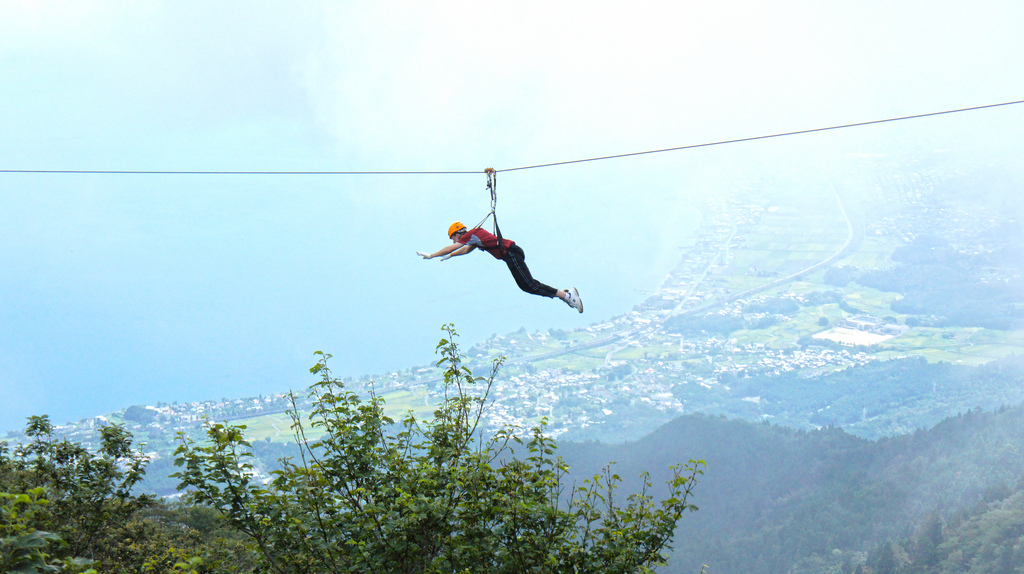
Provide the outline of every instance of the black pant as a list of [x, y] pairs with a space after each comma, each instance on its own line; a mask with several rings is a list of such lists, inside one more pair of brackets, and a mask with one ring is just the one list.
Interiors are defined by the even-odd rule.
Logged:
[[528, 268], [525, 263], [525, 255], [523, 250], [517, 245], [513, 244], [505, 253], [503, 259], [506, 263], [511, 273], [520, 289], [528, 293], [551, 298], [555, 297], [557, 293], [557, 289], [544, 284], [533, 278]]

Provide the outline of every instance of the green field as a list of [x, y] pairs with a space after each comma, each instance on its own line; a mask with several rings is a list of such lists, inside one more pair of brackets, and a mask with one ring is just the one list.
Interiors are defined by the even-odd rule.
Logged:
[[274, 442], [286, 442], [292, 439], [291, 422], [290, 416], [285, 413], [268, 415], [232, 421], [235, 425], [245, 425], [246, 429], [245, 436], [248, 441], [259, 441], [269, 439]]
[[[231, 424], [246, 425], [245, 438], [250, 441], [257, 441], [269, 439], [274, 442], [287, 442], [293, 440], [292, 422], [290, 416], [284, 413], [234, 420]], [[385, 413], [398, 422], [407, 412], [412, 411], [417, 418], [428, 418], [432, 416], [435, 406], [429, 403], [426, 393], [421, 389], [419, 393], [408, 390], [401, 390], [382, 394], [381, 396], [385, 401]], [[305, 434], [307, 438], [318, 438], [322, 433], [308, 425], [307, 413], [303, 412], [302, 417], [305, 424]]]
[[1024, 354], [1024, 333], [1016, 331], [999, 331], [975, 328], [965, 329], [943, 329], [919, 327], [885, 343], [886, 350], [878, 355], [882, 357], [905, 355], [920, 355], [933, 362], [941, 361], [971, 365], [979, 365], [1016, 354]]
[[838, 262], [837, 265], [841, 265], [856, 267], [862, 269], [884, 269], [894, 265], [889, 256], [902, 243], [890, 238], [865, 238], [860, 243], [857, 251]]

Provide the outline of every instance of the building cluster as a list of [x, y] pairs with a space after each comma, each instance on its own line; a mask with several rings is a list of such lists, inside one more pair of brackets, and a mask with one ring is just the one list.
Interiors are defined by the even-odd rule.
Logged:
[[[208, 420], [231, 420], [285, 412], [292, 407], [290, 400], [286, 394], [276, 394], [267, 396], [189, 402], [159, 403], [155, 406], [147, 405], [136, 405], [118, 413], [106, 416], [101, 415], [54, 427], [56, 434], [91, 448], [96, 440], [96, 429], [112, 424], [124, 424], [127, 429], [134, 432], [144, 431], [151, 435], [172, 434], [199, 428]], [[8, 433], [13, 438], [21, 434], [16, 432]]]

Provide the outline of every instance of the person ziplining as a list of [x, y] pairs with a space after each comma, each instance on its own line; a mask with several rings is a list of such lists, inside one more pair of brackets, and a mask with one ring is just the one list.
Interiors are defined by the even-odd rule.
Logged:
[[461, 222], [455, 222], [448, 229], [453, 244], [445, 247], [432, 254], [418, 252], [425, 260], [440, 257], [445, 260], [451, 257], [460, 256], [479, 248], [489, 253], [496, 258], [505, 262], [520, 289], [531, 294], [552, 298], [557, 297], [579, 312], [583, 313], [583, 305], [575, 287], [567, 289], [555, 289], [535, 279], [525, 263], [525, 255], [523, 249], [511, 240], [503, 238], [499, 244], [498, 236], [478, 227], [469, 230]]
[[[496, 192], [495, 171], [489, 168], [485, 171], [488, 175], [488, 188], [491, 192], [492, 206], [491, 212], [476, 226], [470, 229], [457, 220], [448, 227], [448, 236], [453, 243], [433, 253], [417, 252], [424, 260], [440, 257], [442, 261], [452, 257], [464, 255], [478, 248], [490, 253], [495, 258], [505, 262], [520, 289], [527, 293], [545, 297], [561, 299], [570, 307], [582, 314], [583, 305], [576, 288], [556, 289], [535, 279], [525, 263], [524, 250], [513, 241], [502, 237], [498, 226], [495, 212]], [[481, 228], [482, 224], [493, 214], [495, 234]]]

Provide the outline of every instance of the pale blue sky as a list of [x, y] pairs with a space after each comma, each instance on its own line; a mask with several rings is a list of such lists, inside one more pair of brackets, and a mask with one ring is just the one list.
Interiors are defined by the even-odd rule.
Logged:
[[[601, 156], [1024, 99], [1024, 3], [965, 1], [483, 2], [61, 2], [0, 0], [0, 169], [251, 170], [483, 170]], [[1001, 139], [1023, 116], [1018, 109], [923, 121], [911, 130], [888, 126], [788, 143], [778, 141], [499, 175], [502, 230], [522, 244], [537, 278], [564, 288], [575, 283], [585, 298], [587, 314], [517, 292], [503, 266], [480, 255], [442, 263], [418, 261], [413, 252], [440, 248], [451, 219], [475, 223], [489, 208], [482, 176], [300, 177], [89, 176], [0, 174], [0, 428], [17, 428], [28, 414], [50, 413], [61, 422], [144, 402], [230, 397], [305, 387], [313, 350], [332, 352], [342, 375], [399, 369], [430, 361], [441, 323], [456, 322], [468, 345], [497, 331], [586, 325], [627, 311], [653, 287], [678, 250], [678, 230], [692, 224], [694, 197], [773, 165], [789, 151], [906, 141], [1007, 150]]]

